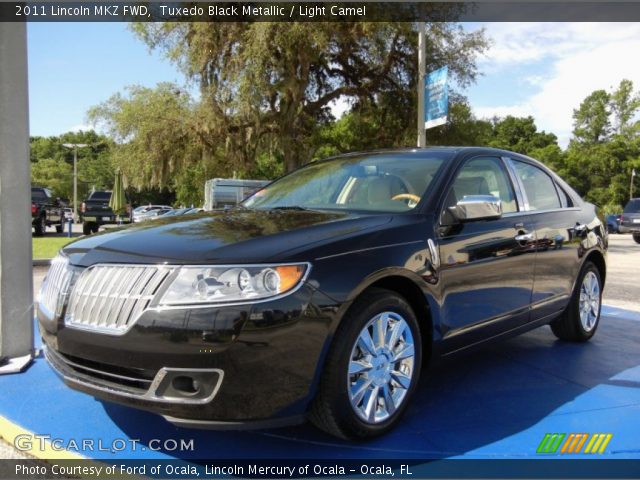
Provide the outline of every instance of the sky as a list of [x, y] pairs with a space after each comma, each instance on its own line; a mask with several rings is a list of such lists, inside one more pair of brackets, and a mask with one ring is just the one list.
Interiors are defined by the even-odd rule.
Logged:
[[[564, 148], [568, 143], [572, 128], [572, 112], [588, 94], [597, 89], [612, 90], [623, 78], [633, 79], [640, 90], [640, 63], [636, 58], [640, 45], [640, 23], [489, 23], [485, 24], [464, 24], [467, 29], [485, 28], [492, 45], [478, 63], [481, 74], [476, 83], [463, 92], [468, 98], [474, 112], [480, 118], [509, 115], [533, 116], [539, 129], [555, 133]], [[28, 29], [30, 117], [31, 135], [56, 135], [72, 130], [91, 128], [86, 117], [87, 110], [132, 84], [151, 86], [164, 81], [185, 83], [182, 73], [158, 52], [152, 52], [130, 32], [125, 23], [29, 23]]]

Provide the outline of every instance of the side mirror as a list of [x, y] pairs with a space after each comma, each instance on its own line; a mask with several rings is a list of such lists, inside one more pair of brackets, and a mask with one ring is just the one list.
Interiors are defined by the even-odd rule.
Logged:
[[466, 195], [454, 206], [448, 208], [451, 213], [458, 221], [464, 222], [467, 221], [497, 219], [501, 217], [502, 213], [502, 208], [500, 199], [492, 195]]

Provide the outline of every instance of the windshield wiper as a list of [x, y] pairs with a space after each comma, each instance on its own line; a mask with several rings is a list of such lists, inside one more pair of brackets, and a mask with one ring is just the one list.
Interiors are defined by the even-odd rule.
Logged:
[[298, 206], [278, 206], [276, 207], [272, 207], [268, 209], [271, 210], [290, 210], [303, 211], [307, 211], [310, 209]]

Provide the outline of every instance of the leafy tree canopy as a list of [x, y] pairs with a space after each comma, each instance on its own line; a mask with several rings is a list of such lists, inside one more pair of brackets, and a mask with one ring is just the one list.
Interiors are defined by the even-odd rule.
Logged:
[[[300, 23], [259, 22], [253, 23], [141, 23], [132, 25], [133, 32], [151, 48], [161, 51], [184, 72], [189, 88], [197, 90], [195, 98], [175, 85], [163, 84], [154, 89], [133, 86], [91, 110], [90, 119], [102, 124], [118, 143], [113, 160], [136, 187], [166, 187], [176, 190], [179, 202], [192, 203], [196, 186], [215, 176], [242, 176], [267, 177], [296, 168], [330, 147], [321, 142], [329, 134], [326, 130], [334, 121], [330, 107], [337, 101], [347, 101], [354, 116], [343, 120], [362, 134], [361, 140], [352, 142], [354, 146], [376, 143], [386, 146], [414, 144], [415, 140], [417, 41], [415, 25], [407, 23]], [[483, 31], [468, 32], [456, 23], [433, 23], [428, 25], [428, 71], [447, 65], [458, 86], [465, 87], [477, 77], [476, 57], [488, 47]], [[345, 146], [338, 141], [333, 148]]]
[[112, 188], [115, 172], [112, 166], [110, 154], [114, 141], [89, 129], [89, 131], [69, 132], [57, 136], [45, 137], [31, 137], [30, 141], [31, 179], [33, 185], [45, 186], [51, 188], [56, 196], [71, 199], [73, 190], [73, 162], [74, 154], [73, 149], [62, 146], [66, 144], [85, 144], [89, 147], [78, 148], [78, 189], [79, 197], [83, 197], [90, 190], [94, 188], [99, 189]]
[[630, 175], [633, 168], [640, 169], [640, 122], [638, 118], [640, 111], [640, 95], [634, 91], [632, 81], [624, 79], [613, 92], [598, 89], [588, 96], [574, 112], [574, 131], [561, 171], [586, 199], [600, 206], [607, 205], [609, 210], [621, 210], [629, 196]]

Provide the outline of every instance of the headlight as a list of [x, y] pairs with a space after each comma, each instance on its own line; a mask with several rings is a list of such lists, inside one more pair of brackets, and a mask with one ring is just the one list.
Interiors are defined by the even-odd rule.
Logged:
[[180, 267], [174, 276], [170, 284], [162, 294], [157, 304], [159, 306], [238, 302], [249, 302], [279, 295], [289, 292], [299, 286], [304, 279], [310, 268], [308, 264], [297, 264], [294, 265], [234, 266], [186, 266]]

